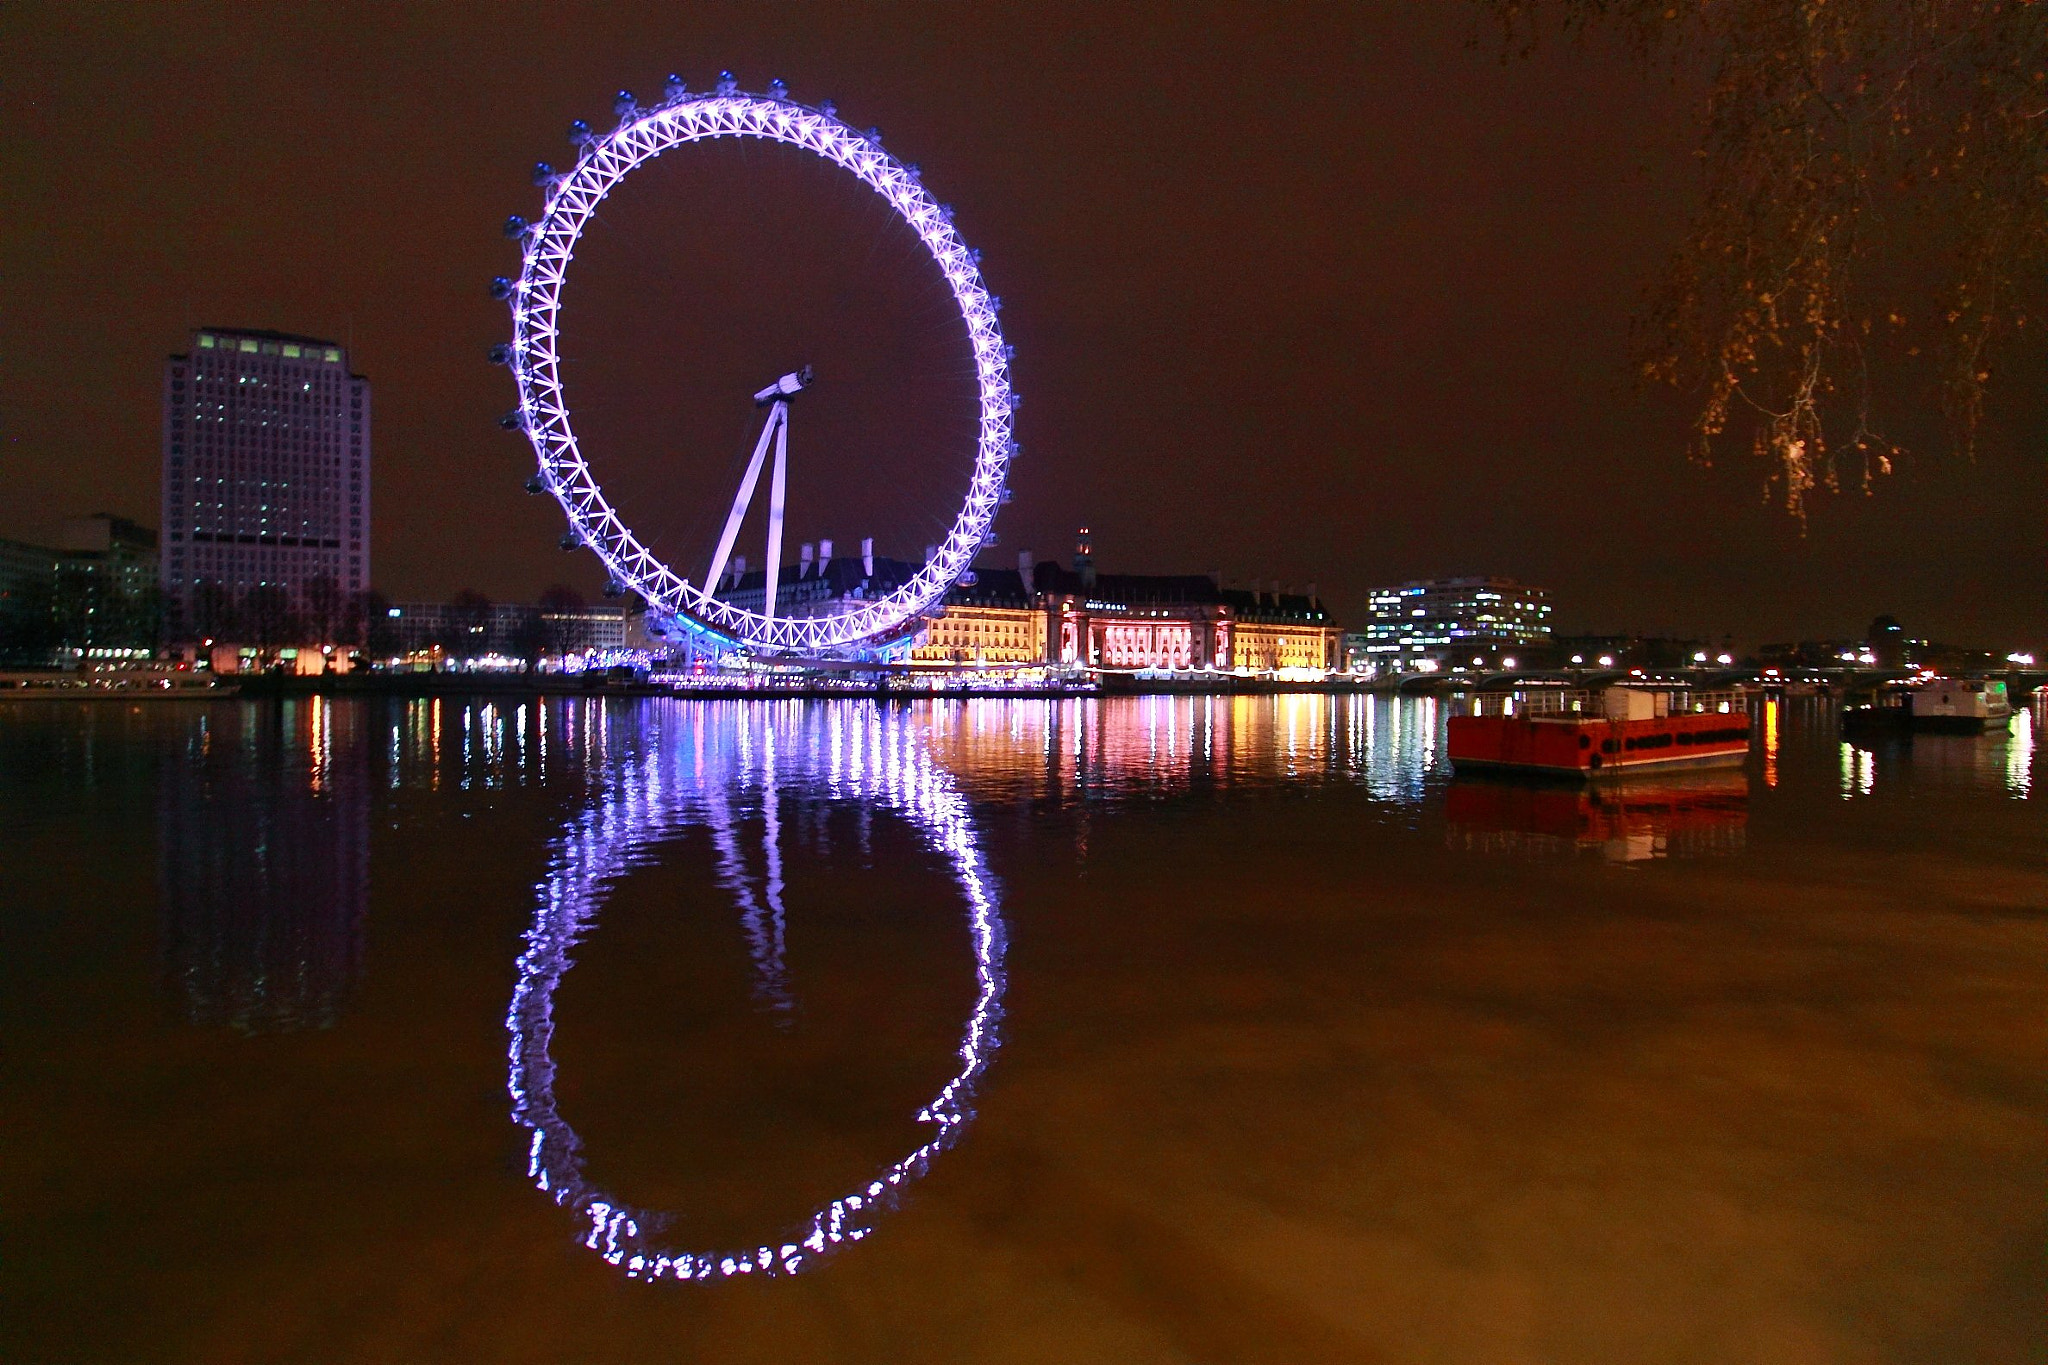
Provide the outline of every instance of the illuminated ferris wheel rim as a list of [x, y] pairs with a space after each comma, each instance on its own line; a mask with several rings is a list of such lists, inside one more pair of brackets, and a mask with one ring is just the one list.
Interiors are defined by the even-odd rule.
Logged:
[[[919, 172], [882, 149], [877, 133], [857, 131], [837, 117], [832, 105], [813, 107], [790, 101], [778, 81], [767, 95], [739, 92], [727, 73], [713, 94], [688, 94], [671, 78], [671, 97], [659, 107], [642, 110], [621, 93], [619, 126], [607, 134], [586, 136], [575, 168], [548, 179], [544, 215], [530, 226], [516, 219], [506, 225], [524, 241], [521, 273], [510, 291], [514, 339], [503, 355], [514, 371], [520, 397], [516, 420], [535, 448], [541, 483], [560, 503], [572, 527], [564, 545], [584, 544], [595, 552], [620, 587], [640, 594], [651, 611], [760, 654], [852, 651], [902, 638], [969, 568], [991, 529], [1014, 452], [1009, 358], [997, 319], [1001, 301], [986, 289], [977, 259], [953, 227], [952, 212], [921, 185]], [[594, 212], [614, 187], [638, 166], [680, 145], [726, 137], [758, 138], [800, 148], [848, 171], [883, 198], [917, 235], [940, 270], [965, 322], [977, 370], [979, 417], [975, 466], [964, 503], [943, 543], [908, 582], [882, 597], [854, 604], [842, 614], [813, 618], [776, 617], [736, 607], [715, 597], [716, 584], [693, 584], [652, 553], [607, 502], [578, 445], [562, 385], [559, 354], [561, 296], [576, 243]]]

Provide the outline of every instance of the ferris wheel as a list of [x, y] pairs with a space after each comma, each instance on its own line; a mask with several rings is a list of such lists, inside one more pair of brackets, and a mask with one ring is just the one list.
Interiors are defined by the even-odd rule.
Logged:
[[[1007, 469], [1018, 452], [1011, 425], [1019, 400], [1010, 387], [1011, 350], [997, 322], [1002, 301], [984, 286], [979, 252], [968, 248], [953, 225], [953, 212], [924, 189], [919, 169], [884, 150], [877, 130], [858, 131], [840, 119], [830, 100], [813, 107], [793, 101], [779, 79], [763, 93], [742, 92], [731, 72], [722, 72], [713, 91], [693, 94], [672, 74], [660, 104], [646, 108], [622, 90], [614, 103], [619, 122], [609, 133], [596, 133], [580, 120], [570, 126], [578, 160], [565, 172], [539, 164], [534, 177], [547, 196], [539, 219], [510, 218], [504, 227], [523, 247], [519, 276], [493, 280], [492, 292], [512, 307], [512, 340], [493, 349], [491, 358], [512, 368], [520, 402], [502, 424], [527, 434], [539, 464], [528, 491], [552, 494], [569, 519], [562, 548], [588, 547], [607, 567], [611, 590], [636, 593], [646, 602], [651, 617], [717, 648], [759, 656], [865, 656], [908, 636], [972, 565], [1006, 496]], [[566, 283], [578, 241], [605, 198], [633, 170], [666, 152], [697, 142], [728, 138], [766, 140], [803, 150], [849, 173], [880, 197], [917, 238], [944, 279], [964, 326], [976, 376], [978, 419], [972, 476], [949, 532], [905, 583], [877, 596], [833, 603], [822, 615], [777, 614], [790, 401], [811, 383], [808, 368], [783, 376], [751, 396], [767, 415], [712, 560], [695, 580], [660, 559], [611, 507], [578, 444], [557, 351]], [[725, 570], [771, 447], [766, 589], [758, 612], [720, 597]]]

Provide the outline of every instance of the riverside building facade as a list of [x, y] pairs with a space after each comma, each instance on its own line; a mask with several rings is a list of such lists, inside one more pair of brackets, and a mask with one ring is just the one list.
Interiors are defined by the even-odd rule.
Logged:
[[1050, 564], [1037, 564], [1034, 576], [1039, 601], [1048, 617], [1048, 663], [1058, 667], [1138, 672], [1204, 671], [1276, 676], [1326, 674], [1339, 668], [1342, 635], [1313, 591], [1299, 595], [1275, 588], [1224, 589], [1208, 576], [1099, 574], [1093, 570], [1092, 557], [1085, 567], [1070, 572]]
[[[1015, 569], [976, 566], [891, 656], [920, 672], [1000, 675], [1021, 680], [1051, 672], [1174, 673], [1207, 672], [1306, 680], [1339, 670], [1343, 636], [1312, 589], [1303, 595], [1272, 588], [1225, 589], [1207, 575], [1132, 575], [1096, 573], [1088, 531], [1082, 531], [1071, 569], [1019, 552]], [[868, 541], [857, 558], [835, 559], [828, 541], [801, 547], [799, 560], [779, 572], [776, 611], [785, 616], [822, 616], [897, 588], [913, 579], [921, 564], [875, 557]], [[762, 611], [766, 576], [735, 559], [720, 583], [720, 599], [749, 610]]]
[[354, 600], [369, 587], [371, 393], [367, 379], [350, 371], [345, 350], [335, 342], [263, 330], [203, 328], [193, 332], [187, 353], [169, 357], [164, 368], [160, 571], [167, 638], [176, 646], [233, 633], [253, 592], [268, 611], [280, 603], [314, 617], [333, 617], [335, 603]]
[[1002, 668], [1014, 669], [1045, 665], [1047, 658], [1047, 617], [1036, 603], [1034, 590], [1018, 570], [976, 569], [973, 582], [957, 584], [948, 594], [941, 612], [916, 639], [910, 658], [912, 665], [948, 669]]
[[1551, 609], [1546, 590], [1500, 576], [1465, 576], [1412, 581], [1370, 593], [1370, 618], [1362, 637], [1362, 662], [1381, 667], [1411, 667], [1424, 662], [1434, 667], [1468, 665], [1477, 657], [1492, 665], [1513, 652], [1547, 649], [1552, 643]]

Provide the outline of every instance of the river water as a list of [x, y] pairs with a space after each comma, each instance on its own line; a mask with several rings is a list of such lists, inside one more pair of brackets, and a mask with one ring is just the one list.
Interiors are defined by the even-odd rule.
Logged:
[[1294, 697], [896, 703], [592, 700], [0, 703], [0, 1357], [10, 1361], [2038, 1362], [2048, 1350], [2048, 758], [2039, 708], [2003, 736], [1842, 745], [1825, 701], [1762, 705], [1747, 770], [1581, 792], [1452, 778], [1432, 699]]

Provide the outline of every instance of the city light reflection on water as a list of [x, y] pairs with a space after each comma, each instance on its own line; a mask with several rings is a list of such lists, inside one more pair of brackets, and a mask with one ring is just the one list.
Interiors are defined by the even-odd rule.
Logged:
[[1975, 734], [1901, 733], [1838, 741], [1841, 800], [1874, 798], [1937, 799], [1963, 792], [1998, 792], [2021, 801], [2033, 797], [2039, 737], [2048, 725], [2048, 700], [2037, 695], [2014, 707], [2008, 727]]
[[[20, 1294], [56, 1306], [8, 1358], [203, 1359], [408, 1358], [691, 1358], [932, 1359], [1032, 1340], [1055, 1359], [1649, 1359], [1681, 1336], [1717, 1359], [1913, 1357], [1934, 1294], [1965, 1359], [2016, 1358], [2039, 1281], [2040, 987], [2047, 956], [2036, 700], [2006, 733], [1843, 743], [1830, 701], [1789, 695], [1778, 706], [1775, 787], [1760, 743], [1746, 767], [1589, 787], [1487, 782], [1449, 772], [1441, 743], [1449, 699], [1304, 695], [1051, 701], [689, 701], [584, 697], [0, 707], [0, 811], [13, 835], [6, 963], [11, 1158], [23, 1174], [0, 1213]], [[73, 1255], [77, 1212], [120, 1209], [124, 1228], [95, 1261]], [[624, 1291], [627, 1278], [747, 1282], [734, 1293]]]
[[[191, 1017], [257, 1031], [332, 1024], [362, 968], [372, 789], [477, 792], [549, 788], [564, 780], [593, 794], [609, 790], [650, 751], [692, 765], [704, 824], [719, 842], [719, 874], [759, 965], [755, 995], [772, 1014], [791, 1008], [780, 962], [786, 927], [777, 804], [766, 807], [768, 874], [758, 887], [742, 874], [732, 802], [753, 785], [803, 787], [843, 768], [870, 733], [847, 718], [857, 711], [916, 743], [919, 763], [946, 782], [962, 807], [1057, 806], [1191, 797], [1225, 800], [1235, 791], [1339, 785], [1362, 792], [1396, 826], [1441, 816], [1448, 846], [1474, 854], [1555, 857], [1592, 849], [1613, 862], [1740, 852], [1750, 817], [1749, 779], [1741, 772], [1644, 776], [1583, 789], [1455, 777], [1440, 751], [1446, 711], [1435, 698], [1302, 694], [1273, 697], [1144, 697], [1123, 701], [691, 702], [577, 698], [501, 702], [434, 698], [380, 705], [314, 698], [272, 706], [217, 706], [184, 712], [178, 760], [187, 777], [160, 787], [158, 821], [166, 967]], [[1769, 790], [1788, 742], [1834, 750], [1839, 800], [1937, 797], [1960, 788], [2030, 799], [2045, 703], [2037, 697], [2016, 709], [2007, 733], [1902, 736], [1855, 742], [1834, 738], [1831, 710], [1802, 701], [1791, 742], [1783, 734], [1783, 702], [1759, 703], [1760, 743], [1750, 768]]]
[[158, 788], [159, 875], [166, 977], [186, 1018], [195, 1025], [225, 1025], [250, 1034], [332, 1027], [363, 970], [369, 891], [370, 783], [361, 759], [367, 736], [366, 718], [358, 708], [340, 710], [317, 698], [302, 713], [250, 707], [213, 708], [187, 730], [175, 760], [177, 779]]

